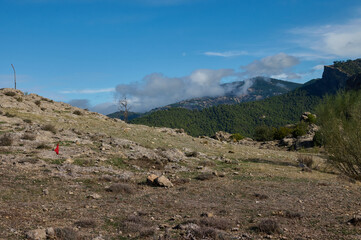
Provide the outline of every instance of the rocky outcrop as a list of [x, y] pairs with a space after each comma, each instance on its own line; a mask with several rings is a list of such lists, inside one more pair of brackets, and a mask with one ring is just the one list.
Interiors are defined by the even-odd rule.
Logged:
[[220, 131], [218, 132], [216, 132], [214, 136], [210, 137], [214, 139], [215, 139], [219, 141], [230, 141], [231, 139], [232, 134], [226, 132]]
[[339, 69], [332, 66], [324, 66], [324, 71], [321, 79], [318, 79], [309, 83], [309, 84], [306, 83], [302, 88], [312, 95], [321, 96], [327, 93], [332, 94], [336, 93], [339, 89], [341, 89], [345, 88], [347, 79], [351, 76], [348, 73], [344, 72]]

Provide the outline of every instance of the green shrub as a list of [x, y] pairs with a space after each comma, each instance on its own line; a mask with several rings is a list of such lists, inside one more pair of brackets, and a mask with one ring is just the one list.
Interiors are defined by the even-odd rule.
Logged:
[[320, 131], [317, 131], [314, 136], [313, 138], [313, 142], [315, 146], [319, 146], [319, 147], [324, 145], [324, 140], [322, 135]]
[[256, 128], [254, 138], [257, 141], [268, 141], [273, 140], [274, 129], [270, 127], [264, 125]]
[[241, 135], [242, 134], [236, 133], [232, 135], [231, 134], [231, 139], [232, 137], [233, 141], [237, 141], [237, 142], [243, 139], [245, 137]]
[[351, 91], [349, 92], [340, 92], [334, 96], [327, 96], [324, 100], [317, 108], [317, 113], [320, 126], [320, 134], [326, 150], [329, 154], [328, 162], [337, 168], [349, 177], [359, 180], [361, 180], [361, 91]]
[[292, 133], [292, 129], [287, 127], [279, 127], [279, 128], [275, 130], [273, 134], [273, 138], [277, 140], [280, 140], [286, 137]]
[[303, 122], [298, 123], [294, 128], [292, 132], [293, 137], [297, 138], [297, 137], [305, 135], [307, 132], [307, 130], [308, 124], [302, 121]]
[[313, 114], [308, 114], [307, 117], [308, 117], [306, 121], [307, 122], [310, 124], [315, 124], [316, 122], [316, 116]]
[[15, 99], [19, 102], [22, 102], [23, 100], [23, 98], [19, 97], [18, 97]]
[[40, 106], [41, 102], [40, 100], [36, 100], [34, 103], [38, 106]]

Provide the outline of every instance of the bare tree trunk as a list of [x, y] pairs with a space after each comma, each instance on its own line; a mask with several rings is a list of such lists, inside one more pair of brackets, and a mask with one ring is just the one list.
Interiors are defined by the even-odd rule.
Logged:
[[16, 72], [13, 64], [11, 64], [12, 67], [14, 71], [14, 78], [15, 90], [16, 88]]

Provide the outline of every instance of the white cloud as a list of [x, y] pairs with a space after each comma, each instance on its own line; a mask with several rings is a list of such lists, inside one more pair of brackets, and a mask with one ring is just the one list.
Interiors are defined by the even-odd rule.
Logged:
[[60, 91], [60, 93], [67, 94], [91, 94], [100, 93], [113, 92], [116, 90], [113, 88], [107, 88], [103, 89], [90, 89], [74, 90], [64, 91]]
[[283, 79], [295, 79], [300, 77], [299, 75], [291, 72], [291, 68], [296, 65], [300, 63], [299, 59], [293, 56], [288, 55], [284, 53], [280, 53], [275, 55], [266, 57], [259, 60], [256, 60], [249, 64], [245, 66], [241, 66], [241, 70], [242, 69], [246, 71], [240, 74], [250, 77], [262, 76], [269, 77], [283, 77]]
[[128, 99], [133, 111], [146, 111], [158, 107], [174, 103], [182, 100], [207, 96], [219, 96], [223, 94], [225, 90], [219, 85], [222, 79], [229, 76], [234, 75], [234, 70], [230, 69], [221, 69], [217, 70], [205, 69], [199, 69], [184, 77], [175, 77], [171, 78], [159, 73], [155, 73], [148, 75], [139, 83], [127, 84], [121, 84], [116, 87], [117, 93], [121, 96], [126, 95]]
[[228, 57], [232, 57], [244, 55], [248, 55], [249, 54], [245, 51], [233, 51], [217, 52], [212, 52], [208, 51], [210, 52], [206, 52], [203, 54], [207, 56], [211, 56]]
[[335, 57], [360, 57], [361, 53], [361, 18], [355, 19], [343, 24], [333, 24], [321, 26], [317, 26], [293, 29], [290, 33], [297, 35], [297, 42], [303, 46], [327, 55], [332, 55]]
[[323, 70], [324, 69], [324, 65], [317, 65], [312, 68], [312, 69], [317, 71], [318, 70]]

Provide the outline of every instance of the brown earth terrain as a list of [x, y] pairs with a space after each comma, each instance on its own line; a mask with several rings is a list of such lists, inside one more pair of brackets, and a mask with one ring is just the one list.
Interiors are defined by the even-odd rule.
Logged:
[[[229, 143], [207, 138], [193, 138], [178, 130], [127, 124], [122, 121], [57, 102], [32, 94], [25, 94], [15, 89], [0, 89], [0, 239], [216, 239], [361, 239], [361, 184], [339, 176], [336, 171], [325, 163], [326, 156], [316, 149], [305, 151], [293, 151], [265, 149], [234, 143]], [[53, 150], [58, 143], [60, 151], [58, 156]], [[301, 164], [302, 159], [310, 160]]]

